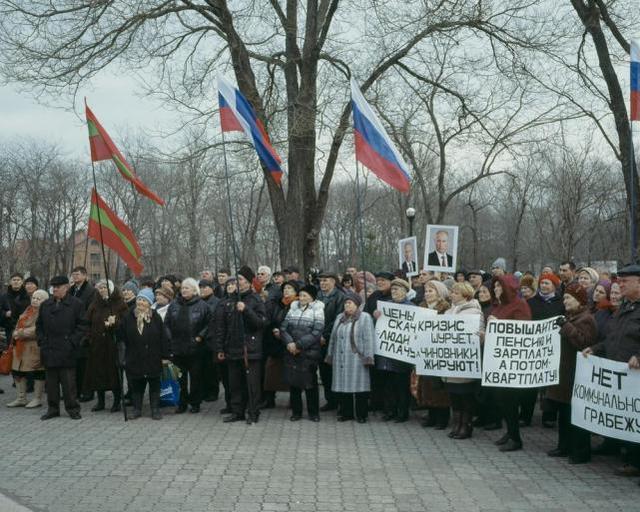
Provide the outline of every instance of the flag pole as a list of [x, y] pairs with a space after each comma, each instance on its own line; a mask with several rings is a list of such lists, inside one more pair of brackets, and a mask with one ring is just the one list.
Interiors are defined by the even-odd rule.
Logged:
[[363, 224], [363, 211], [359, 175], [359, 165], [356, 154], [355, 164], [356, 162], [356, 203], [358, 223], [359, 238], [361, 250], [361, 262], [363, 281], [364, 296], [366, 300], [366, 273], [365, 269], [366, 265], [365, 246]]
[[636, 178], [636, 166], [634, 150], [633, 129], [633, 121], [631, 118], [629, 123], [630, 129], [630, 145], [629, 166], [630, 198], [630, 224], [631, 264], [635, 264], [637, 261], [637, 213]]
[[[223, 154], [223, 159], [225, 171], [225, 180], [226, 184], [229, 214], [229, 225], [231, 232], [231, 240], [236, 279], [239, 268], [238, 263], [238, 255], [233, 218], [230, 178], [226, 152], [226, 140], [221, 121], [221, 127]], [[244, 328], [244, 322], [241, 315], [238, 324], [240, 336], [243, 343], [243, 361], [245, 370], [248, 402], [249, 408], [248, 422], [254, 412], [253, 394], [249, 388], [251, 385], [249, 361], [248, 360], [248, 349], [245, 341]], [[236, 280], [236, 292], [237, 300], [236, 304], [241, 301], [240, 290], [239, 284]]]
[[[107, 290], [107, 300], [109, 304], [110, 312], [113, 316], [112, 306], [110, 302], [111, 295], [111, 291], [109, 287], [109, 274], [103, 238], [103, 230], [100, 209], [98, 199], [99, 195], [98, 193], [95, 166], [95, 164], [92, 157], [91, 159], [93, 186], [93, 198], [95, 201], [97, 209], [97, 216], [100, 235], [100, 243], [103, 260]], [[127, 423], [128, 419], [124, 395], [124, 386], [123, 379], [118, 358], [119, 357], [119, 353], [115, 337], [112, 332], [112, 339], [116, 347], [116, 364], [120, 390], [121, 407], [123, 412], [124, 421]], [[85, 108], [87, 105], [85, 97]], [[88, 229], [87, 231], [87, 242], [88, 240]]]

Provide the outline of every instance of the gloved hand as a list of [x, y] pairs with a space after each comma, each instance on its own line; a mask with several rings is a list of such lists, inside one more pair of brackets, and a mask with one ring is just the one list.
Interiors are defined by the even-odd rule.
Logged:
[[555, 321], [555, 325], [561, 328], [567, 321], [566, 317], [564, 316], [559, 316]]

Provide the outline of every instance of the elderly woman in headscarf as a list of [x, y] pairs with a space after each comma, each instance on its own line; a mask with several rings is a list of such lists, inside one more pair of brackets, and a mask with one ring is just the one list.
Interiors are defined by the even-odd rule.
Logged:
[[[33, 408], [42, 406], [42, 398], [45, 382], [45, 371], [40, 358], [40, 352], [37, 341], [36, 330], [36, 323], [39, 313], [40, 305], [50, 297], [45, 290], [36, 290], [31, 297], [31, 303], [19, 316], [12, 334], [13, 346], [12, 373], [15, 382], [17, 393], [16, 399], [6, 405], [9, 407], [18, 407]], [[34, 380], [34, 396], [31, 401], [27, 401], [27, 379], [31, 376]]]
[[333, 365], [332, 384], [332, 389], [339, 397], [341, 414], [337, 421], [349, 421], [354, 419], [354, 400], [355, 402], [355, 418], [358, 423], [366, 423], [368, 414], [368, 396], [370, 389], [370, 368], [374, 362], [375, 333], [372, 319], [369, 314], [361, 310], [362, 300], [358, 294], [352, 293], [347, 293], [344, 303], [344, 312], [339, 315], [335, 321], [326, 358], [326, 362]]
[[[413, 365], [383, 356], [375, 355], [375, 367], [379, 372], [384, 398], [384, 410], [383, 421], [393, 421], [400, 423], [408, 421], [410, 400], [410, 378]], [[391, 283], [391, 303], [413, 305], [407, 297], [411, 287], [408, 282], [397, 277]], [[378, 309], [374, 313], [374, 317], [378, 318], [382, 315]]]
[[593, 295], [594, 289], [599, 280], [599, 276], [598, 272], [594, 269], [590, 267], [581, 267], [576, 273], [576, 280], [587, 292], [589, 303], [590, 308], [593, 303]]
[[[439, 430], [445, 429], [449, 423], [450, 413], [450, 406], [449, 395], [442, 380], [438, 377], [424, 376], [419, 376], [417, 385], [416, 398], [418, 405], [427, 408], [428, 412], [421, 422], [423, 427], [434, 427]], [[439, 314], [443, 314], [450, 308], [449, 297], [449, 292], [445, 284], [436, 279], [432, 279], [426, 282], [425, 287], [424, 299], [420, 306], [426, 308], [434, 310]]]
[[122, 318], [128, 309], [121, 294], [112, 281], [101, 280], [95, 285], [96, 293], [87, 311], [87, 320], [89, 324], [89, 345], [87, 362], [83, 385], [83, 391], [87, 394], [91, 394], [96, 390], [98, 399], [92, 410], [93, 412], [105, 410], [105, 391], [113, 391], [113, 402], [110, 412], [117, 412], [121, 410], [121, 392], [118, 362], [118, 355], [114, 335]]
[[123, 316], [118, 332], [118, 340], [125, 346], [125, 366], [132, 391], [133, 413], [129, 418], [135, 420], [141, 416], [143, 396], [148, 383], [152, 419], [157, 420], [161, 419], [159, 404], [160, 398], [160, 380], [163, 363], [168, 363], [169, 353], [168, 335], [163, 320], [157, 311], [151, 308], [154, 301], [153, 292], [149, 289], [143, 289], [137, 294], [135, 307]]

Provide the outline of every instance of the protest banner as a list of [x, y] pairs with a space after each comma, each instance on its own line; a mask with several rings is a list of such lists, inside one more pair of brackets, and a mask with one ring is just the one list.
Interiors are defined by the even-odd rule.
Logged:
[[481, 378], [480, 340], [478, 334], [480, 326], [480, 315], [439, 315], [427, 321], [424, 325], [425, 332], [418, 336], [416, 368], [416, 374], [444, 377]]
[[581, 353], [577, 353], [575, 378], [572, 392], [571, 411], [571, 420], [572, 424], [600, 435], [633, 442], [640, 443], [640, 370], [629, 369], [628, 363], [614, 361], [594, 356], [584, 357]]
[[482, 376], [482, 385], [492, 387], [522, 388], [541, 387], [559, 384], [560, 340], [559, 328], [555, 324], [557, 316], [549, 319], [537, 321], [503, 320], [494, 320], [488, 323], [485, 336]]
[[376, 320], [376, 337], [375, 354], [405, 362], [415, 364], [417, 355], [417, 338], [424, 335], [425, 326], [429, 319], [436, 315], [435, 311], [410, 305], [399, 304], [391, 302], [378, 301], [376, 309], [383, 314]]

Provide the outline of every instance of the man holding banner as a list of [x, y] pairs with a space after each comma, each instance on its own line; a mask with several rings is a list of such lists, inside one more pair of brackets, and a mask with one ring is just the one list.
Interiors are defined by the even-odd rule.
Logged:
[[[619, 309], [610, 320], [607, 326], [608, 330], [606, 337], [603, 341], [583, 350], [583, 355], [587, 356], [593, 354], [611, 360], [627, 364], [629, 369], [626, 380], [622, 375], [622, 370], [615, 368], [601, 368], [597, 370], [599, 375], [615, 377], [620, 373], [614, 381], [620, 392], [625, 381], [637, 377], [640, 367], [640, 265], [629, 265], [618, 271], [620, 290], [624, 300]], [[629, 464], [618, 469], [615, 473], [625, 476], [640, 476], [640, 435], [636, 434], [633, 442], [627, 443], [627, 450], [630, 456]], [[618, 431], [614, 423], [613, 428], [609, 428], [607, 434], [599, 428], [599, 423], [583, 425], [590, 430], [601, 434], [622, 439], [629, 439]], [[574, 388], [573, 404], [575, 409], [577, 396]], [[574, 413], [571, 419], [575, 425], [578, 415]], [[640, 417], [635, 417], [635, 424], [640, 423]], [[576, 382], [581, 369], [579, 366], [576, 375]], [[597, 382], [602, 386], [604, 377]], [[635, 389], [635, 397], [639, 393]]]

